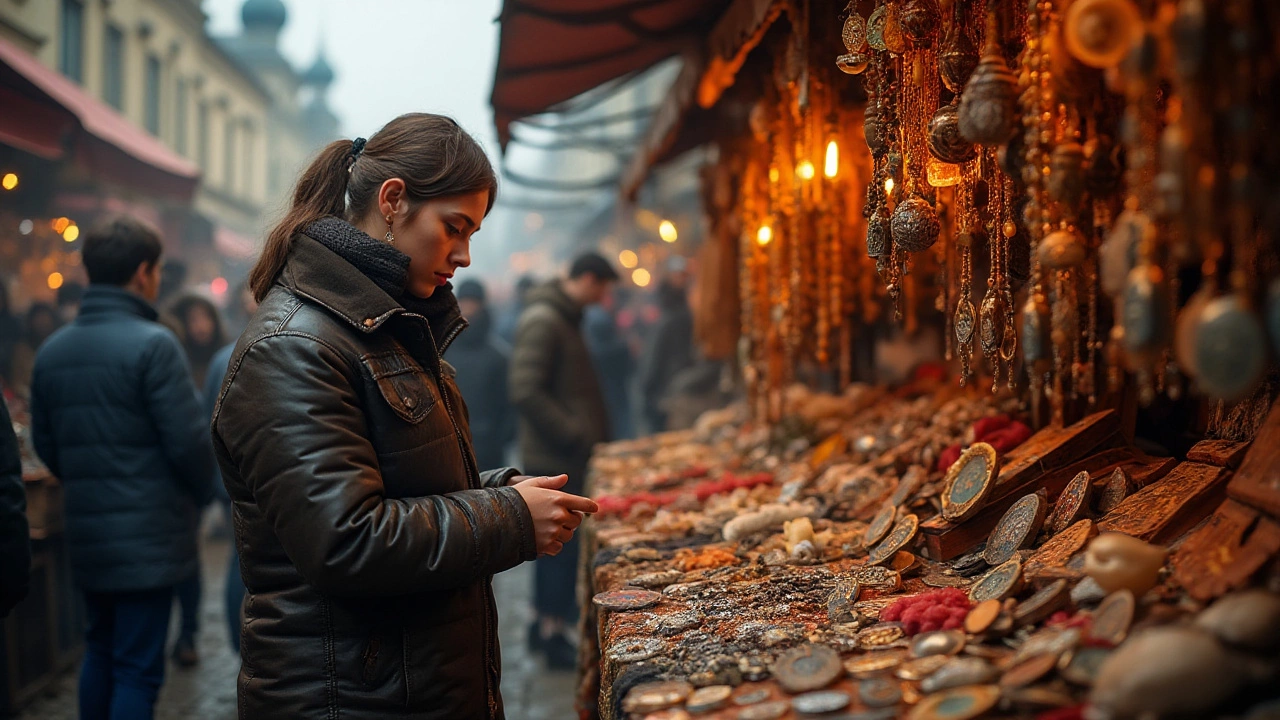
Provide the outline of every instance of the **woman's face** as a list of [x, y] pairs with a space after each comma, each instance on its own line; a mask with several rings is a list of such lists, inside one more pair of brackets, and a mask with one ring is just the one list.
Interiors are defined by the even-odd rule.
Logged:
[[196, 345], [205, 346], [212, 343], [216, 329], [214, 320], [210, 315], [207, 309], [199, 305], [194, 305], [187, 311], [186, 328], [189, 339]]
[[470, 265], [469, 247], [472, 236], [478, 231], [487, 209], [488, 190], [464, 195], [430, 200], [422, 204], [411, 218], [403, 219], [408, 215], [398, 213], [393, 224], [394, 246], [411, 258], [407, 290], [418, 298], [428, 298], [438, 288], [450, 280], [458, 268], [464, 268]]

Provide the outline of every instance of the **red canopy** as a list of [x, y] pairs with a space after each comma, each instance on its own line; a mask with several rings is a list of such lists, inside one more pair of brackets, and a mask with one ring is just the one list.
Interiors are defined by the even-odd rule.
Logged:
[[43, 64], [8, 41], [0, 37], [0, 103], [6, 110], [0, 113], [0, 141], [50, 159], [57, 159], [63, 154], [65, 133], [78, 127], [84, 133], [77, 133], [75, 146], [78, 158], [100, 179], [152, 193], [189, 198], [193, 195], [201, 173], [194, 164], [172, 151], [159, 140], [132, 123], [113, 108], [88, 94], [79, 85]]
[[504, 147], [510, 138], [509, 125], [518, 119], [546, 111], [563, 102], [614, 79], [651, 66], [695, 44], [729, 4], [728, 0], [506, 0], [499, 20], [502, 26], [492, 99], [499, 139]]

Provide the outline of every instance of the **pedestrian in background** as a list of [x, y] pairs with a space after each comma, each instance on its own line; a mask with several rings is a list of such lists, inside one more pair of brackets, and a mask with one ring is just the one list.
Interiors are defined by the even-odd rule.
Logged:
[[447, 358], [456, 372], [456, 382], [467, 404], [475, 452], [479, 468], [493, 468], [505, 466], [506, 448], [515, 437], [516, 421], [508, 393], [509, 350], [496, 338], [484, 287], [480, 282], [469, 278], [459, 284], [455, 293], [462, 315], [470, 323], [467, 331], [461, 334], [453, 344]]
[[28, 521], [26, 515], [26, 492], [23, 480], [20, 451], [7, 404], [0, 393], [0, 618], [4, 618], [28, 593], [31, 556]]
[[[510, 385], [512, 400], [519, 413], [519, 442], [526, 473], [567, 472], [570, 478], [564, 489], [575, 494], [582, 493], [592, 447], [610, 438], [608, 412], [597, 375], [582, 332], [584, 309], [602, 302], [619, 276], [606, 259], [595, 253], [586, 253], [572, 261], [567, 279], [558, 279], [529, 291], [528, 305], [518, 323], [512, 358]], [[540, 558], [535, 566], [535, 607], [537, 618], [529, 630], [530, 648], [545, 652], [549, 667], [568, 670], [576, 664], [576, 649], [566, 633], [577, 620], [576, 580], [578, 555], [576, 542], [569, 542], [563, 552], [552, 558]]]
[[189, 294], [181, 297], [172, 304], [169, 313], [181, 325], [180, 337], [197, 387], [203, 387], [212, 356], [226, 344], [226, 339], [218, 310], [210, 300], [199, 295]]
[[529, 291], [538, 285], [538, 280], [532, 275], [526, 274], [519, 277], [514, 286], [512, 299], [504, 313], [502, 319], [497, 328], [498, 336], [509, 345], [513, 343], [518, 322], [527, 304]]
[[37, 354], [44, 342], [57, 330], [62, 326], [62, 322], [53, 306], [47, 303], [37, 302], [29, 307], [24, 319], [21, 337], [15, 348], [11, 368], [13, 383], [12, 387], [21, 395], [26, 395], [30, 388]]
[[80, 718], [151, 718], [164, 675], [165, 644], [175, 584], [191, 576], [196, 567], [195, 519], [199, 508], [213, 498], [212, 463], [207, 424], [181, 346], [173, 334], [156, 322], [162, 246], [158, 233], [134, 219], [118, 217], [88, 232], [83, 242], [82, 261], [90, 280], [78, 318], [48, 339], [36, 358], [31, 401], [33, 445], [64, 490], [66, 534], [74, 579], [84, 593], [88, 624], [79, 688]]
[[584, 333], [600, 382], [610, 419], [611, 440], [629, 439], [635, 437], [635, 423], [632, 415], [631, 386], [635, 369], [635, 361], [629, 345], [620, 330], [617, 322], [616, 309], [626, 303], [622, 296], [622, 288], [616, 288], [601, 304], [588, 307], [584, 313]]
[[650, 432], [660, 432], [667, 429], [667, 415], [663, 405], [672, 381], [680, 372], [692, 366], [696, 359], [693, 342], [693, 320], [687, 297], [688, 274], [684, 258], [676, 256], [669, 261], [667, 274], [657, 290], [659, 317], [657, 323], [650, 333], [641, 365], [640, 390], [644, 414]]
[[22, 341], [23, 333], [22, 323], [12, 309], [11, 299], [7, 285], [0, 282], [0, 375], [8, 387], [14, 388], [13, 375], [13, 361], [18, 344]]
[[78, 314], [84, 291], [84, 286], [78, 282], [68, 280], [57, 290], [56, 299], [57, 313], [60, 319], [61, 324], [67, 324], [73, 321]]

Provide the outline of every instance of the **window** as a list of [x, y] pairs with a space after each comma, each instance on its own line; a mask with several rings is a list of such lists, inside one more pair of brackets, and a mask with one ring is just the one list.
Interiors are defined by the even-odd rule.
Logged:
[[198, 104], [197, 121], [197, 140], [199, 148], [198, 164], [207, 177], [209, 168], [210, 158], [209, 106], [206, 101]]
[[84, 8], [81, 0], [62, 0], [61, 6], [62, 14], [60, 58], [60, 72], [77, 82], [83, 82], [83, 40]]
[[236, 124], [229, 114], [225, 118], [224, 127], [225, 131], [224, 148], [224, 188], [230, 192], [234, 189], [236, 176], [235, 170], [236, 166], [235, 160], [236, 156]]
[[106, 28], [104, 46], [103, 81], [103, 99], [118, 110], [123, 110], [123, 69], [125, 45], [125, 36], [123, 31], [116, 26], [108, 24]]
[[174, 144], [177, 152], [185, 156], [188, 151], [188, 86], [185, 78], [179, 78], [176, 83], [175, 92], [174, 121]]
[[161, 104], [160, 100], [161, 88], [161, 63], [158, 57], [149, 54], [146, 61], [146, 71], [145, 80], [146, 84], [145, 127], [154, 135], [160, 135], [160, 128]]

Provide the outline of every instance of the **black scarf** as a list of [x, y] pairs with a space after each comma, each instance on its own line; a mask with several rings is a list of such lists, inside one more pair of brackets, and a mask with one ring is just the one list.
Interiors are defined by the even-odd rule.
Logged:
[[447, 333], [461, 316], [451, 283], [437, 288], [429, 298], [420, 298], [407, 291], [410, 258], [390, 244], [376, 239], [342, 219], [334, 217], [325, 217], [306, 227], [305, 234], [319, 242], [352, 265], [407, 310], [426, 318], [438, 348], [443, 352]]

